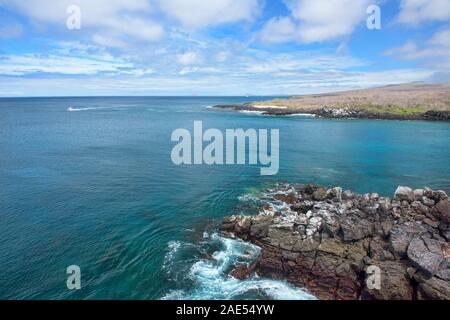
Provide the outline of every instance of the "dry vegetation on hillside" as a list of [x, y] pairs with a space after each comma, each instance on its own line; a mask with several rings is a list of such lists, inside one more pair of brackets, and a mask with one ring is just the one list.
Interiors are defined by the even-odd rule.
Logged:
[[408, 115], [421, 114], [429, 110], [438, 111], [450, 111], [450, 84], [427, 84], [417, 83], [413, 84], [395, 85], [371, 89], [359, 90], [326, 94], [299, 96], [292, 97], [284, 99], [278, 99], [268, 102], [262, 102], [254, 103], [253, 106], [264, 105], [270, 105], [287, 107], [290, 110], [294, 110], [300, 112], [315, 110], [325, 107], [332, 108], [348, 108], [358, 110], [362, 110], [374, 113], [388, 113], [400, 115]]

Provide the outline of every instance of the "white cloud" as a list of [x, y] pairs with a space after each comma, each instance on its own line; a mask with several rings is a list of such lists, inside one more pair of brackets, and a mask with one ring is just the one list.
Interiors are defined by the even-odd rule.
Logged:
[[[444, 29], [440, 31], [439, 31], [433, 35], [429, 42], [430, 44], [438, 46], [446, 47], [450, 49], [450, 27], [446, 28], [448, 29]], [[450, 51], [447, 51], [448, 55], [450, 56]]]
[[111, 60], [88, 58], [82, 58], [66, 56], [58, 56], [52, 55], [48, 56], [44, 56], [32, 54], [18, 55], [0, 56], [0, 75], [19, 76], [40, 73], [60, 74], [69, 75], [93, 75], [105, 72], [117, 74], [123, 69], [133, 68], [133, 65], [120, 60]]
[[361, 23], [367, 17], [366, 10], [371, 1], [367, 0], [361, 0], [357, 1], [351, 0], [284, 0], [291, 13], [291, 17], [280, 17], [272, 19], [264, 26], [261, 32], [261, 36], [264, 41], [271, 42], [282, 42], [294, 40], [301, 43], [309, 43], [326, 41], [346, 36], [352, 33], [359, 23]]
[[219, 62], [224, 62], [228, 60], [230, 56], [231, 55], [229, 51], [222, 51], [218, 52], [216, 56], [216, 60]]
[[417, 25], [423, 22], [430, 21], [445, 21], [450, 20], [450, 0], [402, 0], [400, 6], [400, 13], [398, 17], [398, 22], [402, 23], [407, 24]]
[[446, 28], [437, 32], [428, 40], [418, 45], [416, 42], [410, 40], [400, 47], [392, 48], [385, 51], [384, 54], [388, 56], [394, 56], [403, 60], [420, 60], [428, 66], [438, 70], [450, 70], [450, 25]]
[[164, 33], [162, 26], [152, 20], [149, 15], [153, 10], [148, 0], [60, 0], [56, 1], [52, 0], [0, 0], [0, 5], [8, 7], [23, 14], [40, 23], [47, 23], [62, 29], [66, 28], [66, 21], [69, 16], [66, 11], [70, 5], [76, 5], [80, 7], [81, 11], [81, 28], [93, 28], [100, 32], [102, 36], [131, 37], [141, 40], [150, 41], [160, 40]]
[[7, 96], [16, 95], [20, 96], [87, 95], [187, 95], [192, 93], [216, 95], [236, 95], [248, 93], [265, 95], [278, 94], [297, 94], [320, 93], [385, 85], [389, 84], [402, 83], [429, 79], [433, 75], [432, 71], [426, 70], [404, 69], [395, 69], [379, 72], [344, 72], [309, 74], [300, 74], [294, 78], [275, 78], [269, 75], [263, 78], [229, 76], [225, 77], [221, 74], [211, 75], [202, 75], [202, 77], [194, 77], [174, 75], [144, 77], [108, 78], [106, 82], [104, 78], [88, 78], [81, 81], [77, 78], [20, 78], [8, 78], [0, 77], [0, 95]]
[[362, 66], [366, 64], [365, 62], [360, 60], [351, 58], [346, 56], [335, 56], [319, 54], [314, 52], [309, 52], [309, 53], [293, 55], [286, 54], [270, 55], [260, 55], [250, 62], [244, 64], [243, 71], [250, 75], [259, 74], [264, 74], [288, 76], [299, 76], [308, 73], [312, 73], [319, 74], [325, 72], [341, 72], [339, 70], [344, 70], [349, 68]]
[[191, 65], [199, 63], [201, 59], [197, 53], [192, 51], [189, 51], [182, 54], [180, 54], [177, 56], [177, 60], [179, 64], [184, 65]]
[[262, 39], [267, 42], [272, 43], [278, 43], [287, 42], [293, 40], [295, 40], [299, 32], [298, 27], [294, 21], [289, 17], [277, 17], [273, 18], [266, 23], [261, 33]]
[[260, 11], [262, 4], [262, 0], [175, 0], [158, 0], [159, 4], [161, 8], [165, 13], [181, 22], [183, 26], [190, 28], [199, 28], [214, 25], [244, 21], [248, 21], [254, 18]]
[[95, 34], [92, 38], [93, 42], [101, 46], [112, 48], [124, 48], [128, 47], [126, 42], [116, 38], [112, 37]]

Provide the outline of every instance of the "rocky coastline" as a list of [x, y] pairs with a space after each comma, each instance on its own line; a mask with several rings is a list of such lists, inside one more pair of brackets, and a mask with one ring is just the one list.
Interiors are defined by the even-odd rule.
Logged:
[[211, 107], [214, 109], [250, 112], [258, 112], [264, 115], [273, 116], [290, 116], [300, 114], [306, 114], [323, 118], [338, 119], [369, 119], [392, 120], [411, 120], [434, 121], [450, 121], [450, 111], [435, 111], [431, 110], [421, 113], [413, 114], [409, 114], [377, 113], [361, 109], [345, 107], [329, 107], [325, 106], [317, 109], [310, 109], [304, 112], [300, 110], [289, 108], [264, 108], [255, 106], [251, 104], [239, 104], [237, 105], [219, 105]]
[[[392, 198], [381, 196], [375, 193], [360, 194], [338, 188], [329, 189], [312, 185], [285, 185], [265, 190], [259, 213], [253, 216], [242, 215], [225, 218], [220, 227], [222, 234], [228, 237], [235, 237], [261, 247], [261, 254], [253, 265], [238, 265], [230, 274], [241, 280], [254, 274], [277, 279], [283, 279], [310, 292], [320, 299], [329, 300], [349, 300], [364, 299], [387, 300], [437, 299], [450, 300], [450, 200], [445, 192], [432, 190], [428, 188], [415, 190], [405, 187], [399, 187]], [[379, 285], [374, 287], [368, 283], [372, 270], [379, 270]]]

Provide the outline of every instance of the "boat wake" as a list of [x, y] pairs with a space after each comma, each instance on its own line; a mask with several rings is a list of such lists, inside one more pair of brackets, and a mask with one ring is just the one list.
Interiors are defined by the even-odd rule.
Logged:
[[92, 110], [103, 109], [105, 108], [94, 107], [78, 108], [72, 107], [70, 107], [66, 110], [69, 112], [76, 112]]
[[[129, 106], [124, 105], [122, 106], [114, 106], [96, 107], [70, 107], [65, 111], [70, 112], [78, 112], [85, 111], [102, 110], [107, 110], [118, 109], [122, 109], [127, 107]], [[149, 111], [153, 111], [155, 110], [151, 110]]]
[[[206, 233], [202, 243], [198, 249], [204, 253], [207, 247], [215, 247], [216, 251], [208, 257], [204, 257], [189, 264], [189, 260], [183, 261], [182, 255], [188, 256], [187, 251], [183, 255], [184, 243], [180, 242], [170, 242], [164, 263], [167, 272], [173, 276], [173, 281], [181, 287], [172, 290], [161, 299], [165, 300], [204, 300], [264, 299], [287, 300], [311, 300], [315, 297], [298, 288], [291, 285], [284, 281], [273, 280], [261, 278], [255, 275], [245, 280], [238, 280], [228, 274], [236, 265], [249, 265], [257, 259], [260, 253], [260, 248], [249, 243], [222, 237], [216, 233], [210, 234]], [[192, 245], [187, 245], [186, 250], [192, 250]], [[182, 265], [188, 267], [178, 269]]]

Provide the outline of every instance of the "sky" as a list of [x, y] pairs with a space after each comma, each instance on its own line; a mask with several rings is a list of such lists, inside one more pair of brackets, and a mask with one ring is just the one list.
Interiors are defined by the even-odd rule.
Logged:
[[282, 95], [320, 93], [419, 81], [434, 82], [450, 82], [450, 0], [103, 0], [0, 0], [0, 96], [91, 96], [242, 95]]

